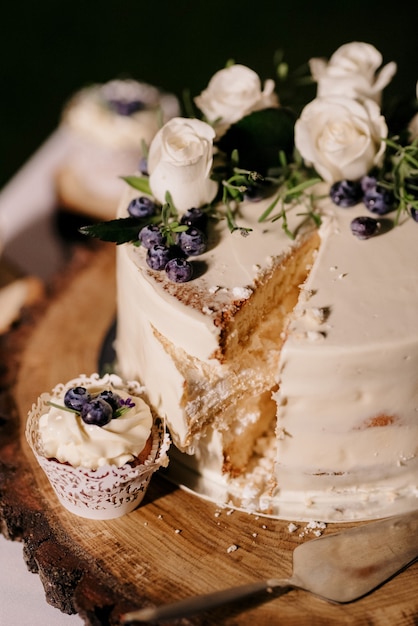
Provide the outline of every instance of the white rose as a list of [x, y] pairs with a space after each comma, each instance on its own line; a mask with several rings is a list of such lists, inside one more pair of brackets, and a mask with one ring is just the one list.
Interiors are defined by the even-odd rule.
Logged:
[[390, 82], [396, 71], [397, 67], [395, 62], [389, 63], [377, 72], [382, 63], [382, 55], [375, 47], [369, 44], [360, 42], [352, 42], [342, 46], [333, 54], [328, 63], [325, 59], [315, 58], [309, 61], [310, 68], [313, 78], [318, 84], [317, 97], [340, 96], [355, 98], [370, 98], [380, 103], [382, 89]]
[[265, 82], [263, 91], [260, 79], [256, 73], [248, 67], [238, 64], [234, 64], [217, 72], [211, 79], [207, 87], [195, 100], [196, 105], [202, 112], [210, 123], [215, 125], [219, 137], [229, 126], [253, 111], [278, 106], [278, 98], [274, 92], [275, 82], [270, 79]]
[[345, 179], [356, 180], [367, 174], [373, 166], [381, 164], [385, 148], [384, 139], [387, 135], [388, 129], [384, 118], [381, 114], [379, 106], [372, 100], [361, 102], [348, 98], [317, 98], [305, 107], [295, 125], [295, 145], [307, 164], [312, 165], [323, 179], [330, 183]]
[[172, 119], [160, 129], [154, 138], [150, 146], [148, 158], [149, 184], [154, 197], [161, 203], [166, 202], [166, 192], [170, 193], [174, 204], [179, 212], [183, 212], [192, 207], [199, 207], [209, 203], [213, 200], [217, 192], [218, 184], [209, 178], [213, 159], [213, 141], [215, 133], [211, 126], [199, 120], [182, 118], [177, 117]]

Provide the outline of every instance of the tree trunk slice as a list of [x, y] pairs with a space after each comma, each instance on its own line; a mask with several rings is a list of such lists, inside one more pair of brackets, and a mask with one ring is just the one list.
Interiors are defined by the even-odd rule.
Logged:
[[[153, 478], [143, 504], [132, 513], [119, 519], [99, 522], [80, 518], [66, 511], [58, 502], [24, 438], [24, 428], [27, 412], [39, 394], [82, 373], [96, 372], [103, 342], [115, 314], [114, 247], [105, 245], [87, 256], [72, 277], [41, 311], [33, 312], [29, 321], [24, 317], [17, 330], [0, 338], [0, 347], [7, 360], [7, 368], [1, 372], [0, 443], [0, 529], [7, 538], [23, 541], [28, 568], [40, 576], [45, 588], [47, 602], [67, 613], [78, 613], [88, 625], [118, 624], [121, 613], [144, 606], [156, 605], [264, 578], [290, 576], [292, 568], [292, 550], [313, 536], [302, 523], [296, 532], [289, 532], [289, 523], [221, 508], [169, 483], [160, 471]], [[248, 626], [255, 623], [259, 626], [276, 624], [322, 626], [340, 624], [360, 626], [412, 625], [418, 622], [418, 564], [415, 564], [370, 595], [350, 605], [333, 605], [300, 591], [264, 596], [182, 620], [181, 625], [218, 624]], [[342, 529], [342, 524], [328, 524], [324, 534]]]

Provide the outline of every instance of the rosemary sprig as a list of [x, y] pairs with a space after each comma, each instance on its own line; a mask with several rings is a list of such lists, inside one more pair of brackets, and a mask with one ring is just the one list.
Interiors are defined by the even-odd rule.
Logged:
[[256, 180], [263, 178], [255, 172], [251, 172], [237, 168], [233, 168], [233, 175], [229, 178], [222, 181], [222, 201], [226, 208], [225, 215], [228, 227], [231, 233], [235, 231], [239, 230], [243, 236], [248, 235], [252, 229], [238, 225], [235, 219], [235, 209], [244, 198], [244, 195], [251, 183]]
[[[222, 200], [226, 208], [225, 216], [230, 231], [240, 230], [242, 234], [247, 235], [252, 229], [240, 226], [236, 223], [235, 216], [236, 207], [244, 200], [245, 193], [250, 189], [259, 187], [261, 191], [269, 188], [278, 189], [271, 202], [258, 219], [259, 224], [270, 218], [273, 223], [281, 219], [282, 229], [289, 238], [294, 239], [296, 235], [290, 231], [286, 213], [302, 200], [307, 200], [309, 204], [309, 210], [304, 214], [314, 221], [317, 226], [321, 223], [320, 215], [314, 210], [314, 196], [305, 192], [310, 188], [320, 182], [321, 178], [315, 175], [299, 161], [288, 163], [285, 153], [281, 151], [279, 155], [279, 167], [269, 176], [263, 176], [257, 172], [234, 167], [232, 175], [228, 179], [222, 180], [223, 191]], [[278, 205], [280, 210], [276, 214], [272, 215]]]
[[[322, 179], [315, 175], [313, 171], [304, 166], [296, 153], [294, 162], [288, 163], [285, 155], [282, 151], [279, 156], [280, 166], [276, 173], [276, 177], [271, 179], [278, 186], [278, 191], [270, 204], [261, 215], [258, 221], [261, 223], [270, 218], [272, 222], [281, 220], [282, 228], [289, 238], [294, 239], [294, 234], [289, 230], [287, 218], [287, 212], [302, 201], [307, 201], [309, 208], [306, 213], [298, 213], [298, 215], [306, 215], [313, 220], [316, 226], [320, 226], [321, 220], [319, 213], [314, 209], [314, 204], [315, 197], [311, 194], [307, 194], [306, 191], [313, 186], [321, 182]], [[277, 214], [272, 216], [273, 212], [276, 208], [278, 204], [281, 208]]]
[[58, 404], [51, 401], [48, 401], [47, 404], [51, 406], [60, 410], [62, 410], [73, 413], [77, 415], [81, 414], [80, 413], [80, 412], [63, 405]]
[[384, 169], [382, 180], [378, 182], [392, 193], [398, 205], [398, 207], [395, 219], [395, 224], [398, 224], [403, 213], [411, 214], [411, 210], [418, 211], [418, 138], [408, 145], [403, 145], [399, 143], [397, 137], [385, 140], [388, 147], [387, 164]]
[[173, 201], [170, 193], [166, 192], [165, 200], [166, 201], [161, 210], [161, 219], [162, 223], [161, 227], [161, 231], [167, 241], [167, 245], [175, 245], [176, 234], [187, 230], [188, 226], [180, 223], [178, 219], [178, 213]]

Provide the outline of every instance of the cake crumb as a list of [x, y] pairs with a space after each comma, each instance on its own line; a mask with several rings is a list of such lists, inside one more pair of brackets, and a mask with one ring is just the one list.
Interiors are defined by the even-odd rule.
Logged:
[[236, 551], [237, 549], [238, 551], [238, 546], [235, 544], [231, 544], [227, 549], [227, 553], [231, 553]]
[[310, 299], [316, 294], [316, 290], [314, 289], [307, 289], [303, 283], [299, 285], [299, 288], [301, 292], [301, 300], [302, 302], [306, 302]]
[[289, 523], [288, 527], [288, 531], [291, 533], [295, 532], [298, 528], [298, 527], [295, 523], [291, 522], [293, 523]]
[[177, 534], [181, 534], [182, 530], [180, 529], [176, 529], [175, 532]]
[[307, 525], [306, 528], [309, 529], [324, 529], [326, 528], [326, 524], [324, 522], [320, 522], [312, 520], [310, 520]]
[[212, 308], [208, 306], [204, 306], [203, 308], [202, 306], [202, 313], [204, 313], [206, 315], [212, 315], [214, 312]]
[[306, 534], [310, 533], [316, 535], [314, 536], [319, 537], [322, 535], [322, 531], [326, 529], [326, 523], [317, 521], [311, 520], [306, 525], [304, 530]]
[[329, 313], [328, 307], [312, 307], [305, 309], [303, 315], [313, 323], [317, 325], [323, 324], [327, 317]]
[[325, 333], [318, 331], [308, 330], [306, 334], [308, 340], [312, 342], [315, 342], [321, 340], [325, 338]]
[[249, 298], [252, 294], [252, 289], [244, 287], [234, 287], [232, 290], [233, 298], [241, 300], [245, 300]]

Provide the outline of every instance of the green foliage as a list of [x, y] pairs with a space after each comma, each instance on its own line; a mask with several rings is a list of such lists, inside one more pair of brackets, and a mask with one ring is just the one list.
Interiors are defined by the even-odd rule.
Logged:
[[162, 220], [160, 216], [154, 216], [151, 218], [136, 218], [132, 217], [120, 218], [90, 225], [83, 226], [79, 229], [82, 234], [108, 242], [119, 244], [136, 241], [138, 240], [138, 234], [142, 227], [150, 223], [158, 223]]
[[239, 155], [239, 165], [242, 169], [256, 171], [263, 175], [267, 174], [269, 169], [277, 165], [279, 152], [283, 152], [288, 159], [292, 156], [294, 145], [294, 127], [295, 119], [294, 115], [289, 109], [281, 108], [269, 108], [251, 113], [232, 125], [218, 143], [218, 147], [230, 159], [235, 150]]
[[396, 223], [398, 223], [401, 216], [404, 213], [410, 214], [411, 210], [418, 211], [418, 140], [413, 141], [410, 145], [403, 145], [397, 141], [397, 138], [386, 139], [387, 148], [386, 151], [386, 165], [383, 171], [382, 185], [392, 192], [398, 205]]

